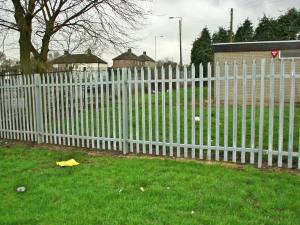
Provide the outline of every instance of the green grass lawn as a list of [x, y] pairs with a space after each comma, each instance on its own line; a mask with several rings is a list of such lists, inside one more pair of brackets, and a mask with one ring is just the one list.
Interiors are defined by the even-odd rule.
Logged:
[[[234, 168], [227, 166], [202, 164], [195, 162], [181, 162], [169, 160], [137, 158], [102, 155], [94, 158], [83, 152], [75, 151], [58, 151], [48, 150], [44, 147], [6, 144], [2, 143], [0, 149], [0, 225], [27, 225], [94, 224], [172, 224], [272, 224], [299, 224], [300, 204], [300, 177], [298, 173], [262, 171], [247, 166]], [[55, 165], [56, 161], [72, 159], [73, 158], [82, 164], [73, 168], [60, 168]], [[16, 188], [24, 185], [28, 190], [24, 193], [17, 193]], [[144, 192], [140, 191], [140, 187], [144, 188]]]
[[[176, 90], [173, 90], [172, 98], [173, 102], [172, 113], [173, 111], [173, 141], [176, 143], [184, 143], [184, 92], [181, 87], [180, 94], [180, 140], [177, 140], [176, 131], [177, 133], [176, 106]], [[142, 98], [140, 93], [138, 97], [138, 109], [135, 104], [134, 89], [132, 92], [132, 127], [133, 139], [136, 140], [136, 110], [138, 110], [139, 120], [138, 119], [139, 131], [139, 139], [142, 140]], [[105, 98], [104, 108], [105, 136], [113, 137], [113, 119], [112, 100], [110, 100], [109, 111], [107, 111]], [[284, 109], [283, 146], [284, 150], [287, 151], [289, 138], [289, 107], [287, 104]], [[274, 109], [273, 146], [276, 151], [278, 149], [279, 123], [279, 106], [275, 105]], [[188, 102], [187, 106], [188, 122], [188, 143], [191, 144], [192, 138], [192, 108], [191, 104], [192, 94], [191, 87], [187, 91]], [[86, 130], [86, 115], [88, 112], [89, 120], [89, 135], [91, 135], [93, 129], [96, 136], [96, 111], [94, 106], [93, 117], [90, 106], [87, 111], [84, 107], [83, 124]], [[295, 116], [294, 139], [293, 143], [295, 152], [298, 152], [299, 146], [299, 134], [300, 108], [297, 104], [295, 107]], [[264, 113], [264, 126], [263, 145], [265, 149], [268, 149], [269, 127], [269, 111], [268, 102], [266, 102]], [[242, 106], [239, 104], [237, 111], [237, 146], [242, 147]], [[248, 105], [246, 113], [246, 147], [251, 147], [251, 105]], [[204, 144], [207, 144], [207, 132], [208, 134], [207, 117], [208, 111], [206, 102], [207, 98], [207, 88], [204, 88], [204, 106], [203, 111], [204, 115], [203, 120], [204, 125], [203, 136]], [[158, 94], [158, 110], [159, 124], [158, 128], [159, 134], [159, 141], [163, 141], [162, 108], [162, 95], [160, 91]], [[219, 124], [220, 146], [224, 146], [224, 130], [225, 126], [224, 105], [220, 104], [220, 122]], [[229, 105], [228, 130], [228, 142], [229, 146], [233, 146], [233, 106]], [[216, 106], [213, 102], [211, 117], [211, 143], [215, 146], [216, 136]], [[169, 116], [169, 93], [165, 93], [166, 103], [165, 113], [166, 129], [166, 141], [170, 142], [170, 132], [169, 127], [170, 123]], [[145, 94], [145, 127], [146, 129], [145, 136], [146, 141], [150, 139], [149, 126], [149, 117], [148, 94]], [[156, 126], [155, 121], [155, 94], [151, 94], [152, 128], [152, 140], [155, 140], [155, 130]], [[258, 147], [259, 139], [259, 122], [260, 108], [257, 104], [255, 116], [255, 146]], [[196, 102], [195, 113], [196, 117], [200, 115], [199, 98], [199, 90], [198, 86], [195, 90]], [[195, 121], [195, 143], [199, 145], [200, 126], [200, 122]], [[78, 119], [74, 112], [74, 122], [70, 121], [74, 126], [74, 131], [76, 132], [75, 124], [79, 122], [79, 131], [81, 131], [80, 111]], [[118, 121], [118, 103], [116, 98], [116, 107], [115, 111], [116, 119], [116, 135], [119, 136]], [[109, 136], [107, 130], [108, 126], [107, 121], [107, 112], [109, 112], [110, 122], [110, 131]], [[101, 135], [101, 111], [99, 105], [99, 117], [100, 137]], [[91, 117], [94, 118], [94, 123], [91, 122]]]

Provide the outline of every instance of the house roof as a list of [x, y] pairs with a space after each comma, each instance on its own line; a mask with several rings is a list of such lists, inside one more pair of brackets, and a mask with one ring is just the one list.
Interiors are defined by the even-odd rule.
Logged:
[[92, 63], [107, 64], [107, 62], [106, 62], [95, 55], [91, 54], [92, 53], [82, 54], [73, 54], [65, 53], [65, 54], [55, 59], [50, 62], [52, 64], [64, 64], [81, 63]]
[[128, 49], [128, 51], [124, 53], [123, 53], [120, 55], [114, 58], [113, 60], [139, 60], [139, 57], [133, 53], [132, 54], [132, 50], [130, 49]]
[[154, 60], [146, 54], [145, 50], [142, 55], [139, 56], [139, 60], [145, 62], [147, 61], [154, 62], [156, 61]]
[[215, 52], [237, 52], [258, 51], [264, 51], [281, 50], [300, 49], [300, 41], [298, 40], [292, 40], [288, 41], [271, 41], [251, 42], [246, 42], [226, 43], [221, 43], [213, 44], [214, 53]]

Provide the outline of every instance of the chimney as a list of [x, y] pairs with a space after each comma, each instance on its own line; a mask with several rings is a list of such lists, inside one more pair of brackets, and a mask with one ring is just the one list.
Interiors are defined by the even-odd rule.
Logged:
[[90, 48], [87, 49], [87, 54], [92, 54], [92, 52]]
[[143, 55], [147, 55], [145, 50], [143, 53]]
[[128, 50], [128, 53], [132, 53], [132, 49], [130, 47]]
[[69, 54], [68, 50], [65, 50], [64, 53], [64, 55], [68, 55]]

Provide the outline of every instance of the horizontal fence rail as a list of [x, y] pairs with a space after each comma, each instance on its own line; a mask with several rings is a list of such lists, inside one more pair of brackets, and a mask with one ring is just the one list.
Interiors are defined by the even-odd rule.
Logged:
[[256, 164], [260, 167], [264, 165], [300, 169], [300, 75], [294, 60], [277, 61], [273, 60], [263, 60], [250, 62], [217, 63], [205, 65], [184, 67], [140, 68], [130, 69], [126, 68], [95, 72], [64, 72], [41, 74], [6, 76], [0, 77], [0, 134], [1, 138], [97, 149], [101, 149], [134, 153], [219, 161]]

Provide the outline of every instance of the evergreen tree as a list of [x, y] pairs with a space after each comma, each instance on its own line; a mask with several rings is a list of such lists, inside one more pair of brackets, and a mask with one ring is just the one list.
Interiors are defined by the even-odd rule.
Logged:
[[299, 12], [294, 8], [293, 8], [289, 10], [283, 15], [279, 16], [279, 17], [277, 20], [277, 34], [278, 40], [295, 40], [300, 30], [300, 23], [299, 25], [300, 19], [300, 12]]
[[213, 60], [213, 54], [211, 36], [209, 30], [206, 28], [204, 28], [201, 33], [200, 37], [195, 40], [191, 51], [191, 62], [195, 65], [196, 69], [196, 73], [198, 76], [199, 72], [199, 66], [201, 62], [203, 65], [205, 78], [207, 75], [207, 64]]
[[225, 30], [223, 27], [219, 27], [219, 30], [213, 34], [212, 39], [213, 43], [226, 43], [230, 41], [229, 31]]
[[238, 27], [236, 34], [234, 39], [235, 39], [236, 42], [244, 42], [251, 41], [253, 40], [253, 36], [254, 34], [252, 22], [248, 19], [246, 19], [242, 25]]
[[255, 31], [254, 38], [252, 39], [259, 41], [273, 41], [278, 40], [277, 31], [277, 21], [264, 15], [263, 18], [261, 18], [257, 27]]
[[295, 25], [297, 32], [296, 38], [299, 40], [300, 40], [300, 10], [298, 16], [298, 17], [295, 21]]

